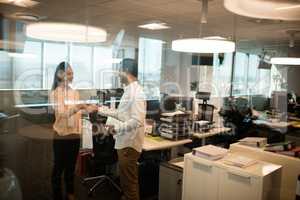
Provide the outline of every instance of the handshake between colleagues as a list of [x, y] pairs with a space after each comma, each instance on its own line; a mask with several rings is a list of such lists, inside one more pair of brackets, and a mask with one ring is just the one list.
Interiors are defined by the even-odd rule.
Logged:
[[[115, 149], [117, 150], [119, 165], [119, 170], [121, 187], [123, 191], [123, 195], [122, 199], [131, 200], [139, 200], [138, 170], [137, 163], [141, 153], [144, 140], [144, 126], [146, 114], [146, 106], [144, 93], [142, 88], [139, 84], [137, 79], [138, 73], [138, 66], [136, 61], [132, 59], [123, 59], [119, 73], [121, 84], [124, 85], [124, 92], [121, 98], [117, 109], [111, 109], [105, 106], [99, 106], [91, 104], [73, 104], [79, 101], [79, 92], [69, 87], [73, 79], [73, 71], [70, 65], [65, 62], [60, 63], [57, 68], [54, 77], [54, 81], [50, 97], [53, 104], [55, 115], [55, 121], [53, 127], [56, 134], [56, 138], [53, 143], [54, 147], [54, 164], [52, 176], [53, 196], [57, 199], [61, 199], [62, 195], [61, 180], [61, 171], [65, 170], [64, 163], [59, 161], [69, 159], [70, 161], [70, 170], [67, 170], [66, 175], [70, 174], [68, 177], [66, 192], [69, 199], [74, 198], [74, 182], [73, 184], [75, 164], [80, 142], [79, 139], [69, 140], [64, 139], [72, 136], [76, 136], [82, 133], [81, 118], [81, 113], [95, 113], [107, 117], [106, 128], [105, 133], [114, 135], [115, 141]], [[69, 152], [64, 154], [61, 152], [68, 152], [72, 149], [72, 156]]]

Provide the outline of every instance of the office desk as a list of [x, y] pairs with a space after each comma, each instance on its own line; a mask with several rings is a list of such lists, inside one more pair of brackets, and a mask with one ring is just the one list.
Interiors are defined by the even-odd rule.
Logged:
[[47, 195], [51, 192], [51, 172], [53, 164], [53, 152], [52, 147], [53, 131], [51, 125], [31, 125], [21, 128], [17, 128], [17, 134], [13, 133], [11, 134], [16, 136], [16, 141], [13, 141], [10, 145], [14, 150], [12, 155], [14, 155], [7, 160], [13, 160], [15, 166], [16, 172], [20, 178], [20, 180], [22, 187], [23, 199], [47, 199]]
[[[186, 139], [177, 141], [173, 141], [169, 140], [159, 137], [145, 136], [144, 144], [143, 147], [143, 151], [163, 150], [168, 149], [175, 147], [176, 147], [189, 143], [193, 142], [192, 141], [191, 139]], [[20, 129], [19, 129], [18, 133], [23, 136], [28, 138], [37, 139], [45, 139], [45, 140], [49, 139], [53, 139], [54, 133], [53, 128], [52, 130], [52, 125], [48, 124], [46, 125], [33, 125], [24, 127]]]
[[43, 125], [33, 125], [22, 127], [18, 129], [18, 134], [27, 138], [36, 139], [46, 140], [50, 140], [53, 139], [54, 133], [52, 126], [52, 124], [45, 124]]
[[147, 151], [160, 150], [170, 149], [174, 147], [176, 147], [189, 143], [193, 142], [192, 141], [191, 139], [186, 139], [175, 141], [165, 139], [161, 137], [159, 137], [145, 136], [144, 144], [143, 147], [143, 151]]
[[290, 126], [292, 125], [292, 121], [282, 121], [274, 122], [266, 120], [253, 120], [253, 123], [256, 125], [261, 126], [265, 126], [269, 128], [278, 129], [286, 129]]
[[[148, 151], [161, 150], [172, 149], [170, 148], [181, 146], [185, 144], [191, 143], [193, 141], [190, 139], [186, 139], [175, 141], [165, 139], [161, 137], [159, 137], [145, 136], [144, 144], [143, 147], [143, 151]], [[34, 139], [53, 139], [54, 132], [52, 128], [52, 125], [46, 124], [48, 125], [33, 125], [21, 128], [18, 132], [22, 136]], [[209, 132], [197, 133], [193, 133], [193, 137], [195, 138], [202, 139], [202, 145], [206, 144], [205, 143], [205, 139], [209, 137], [210, 137], [224, 133], [230, 132], [232, 128], [223, 127], [219, 127], [221, 128], [214, 128], [208, 131]]]
[[288, 120], [291, 121], [298, 121], [299, 123], [300, 119], [300, 118], [293, 115], [288, 115]]
[[193, 137], [196, 138], [201, 139], [202, 141], [202, 145], [205, 145], [206, 139], [206, 138], [210, 137], [224, 133], [227, 133], [231, 131], [231, 128], [225, 127], [216, 127], [218, 128], [213, 128], [211, 129], [207, 132], [197, 133], [193, 133]]

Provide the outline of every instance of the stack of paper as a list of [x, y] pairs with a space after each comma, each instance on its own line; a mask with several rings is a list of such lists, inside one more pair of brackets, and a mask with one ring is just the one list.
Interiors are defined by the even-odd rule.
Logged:
[[177, 140], [189, 137], [191, 126], [192, 114], [193, 113], [189, 112], [175, 111], [177, 112], [167, 113], [161, 113], [161, 115], [160, 119], [161, 123], [159, 131], [161, 136], [162, 137], [173, 140]]
[[223, 148], [211, 145], [208, 145], [204, 146], [196, 148], [193, 149], [193, 155], [195, 155], [195, 156], [210, 160], [217, 160], [223, 158], [228, 152], [228, 150]]
[[238, 156], [232, 155], [234, 156], [229, 156], [224, 159], [224, 163], [230, 165], [242, 168], [245, 168], [250, 166], [258, 162], [256, 161], [258, 160], [253, 159], [243, 156]]
[[174, 112], [161, 113], [161, 116], [166, 117], [174, 117], [176, 115], [181, 115], [186, 113], [182, 111], [176, 111]]
[[254, 147], [264, 147], [267, 143], [267, 138], [259, 137], [248, 137], [244, 138], [240, 140], [239, 141], [240, 144]]

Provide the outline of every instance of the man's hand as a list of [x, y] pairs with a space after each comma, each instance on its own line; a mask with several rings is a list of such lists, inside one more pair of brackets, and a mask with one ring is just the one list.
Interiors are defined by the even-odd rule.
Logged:
[[98, 107], [98, 112], [104, 112], [108, 110], [109, 110], [111, 109], [107, 106], [104, 106], [102, 105]]

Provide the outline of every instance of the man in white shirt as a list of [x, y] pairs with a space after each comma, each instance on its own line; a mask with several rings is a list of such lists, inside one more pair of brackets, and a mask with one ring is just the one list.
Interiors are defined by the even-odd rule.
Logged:
[[121, 70], [120, 74], [121, 82], [127, 86], [124, 89], [124, 93], [116, 110], [109, 109], [105, 107], [101, 107], [97, 110], [99, 114], [109, 117], [108, 124], [114, 125], [115, 148], [117, 149], [118, 155], [121, 187], [124, 195], [121, 199], [128, 200], [139, 200], [138, 168], [137, 163], [141, 153], [144, 140], [144, 127], [146, 112], [146, 106], [144, 93], [142, 87], [137, 83], [138, 70], [138, 66], [135, 60], [131, 59], [124, 59], [121, 64]]

